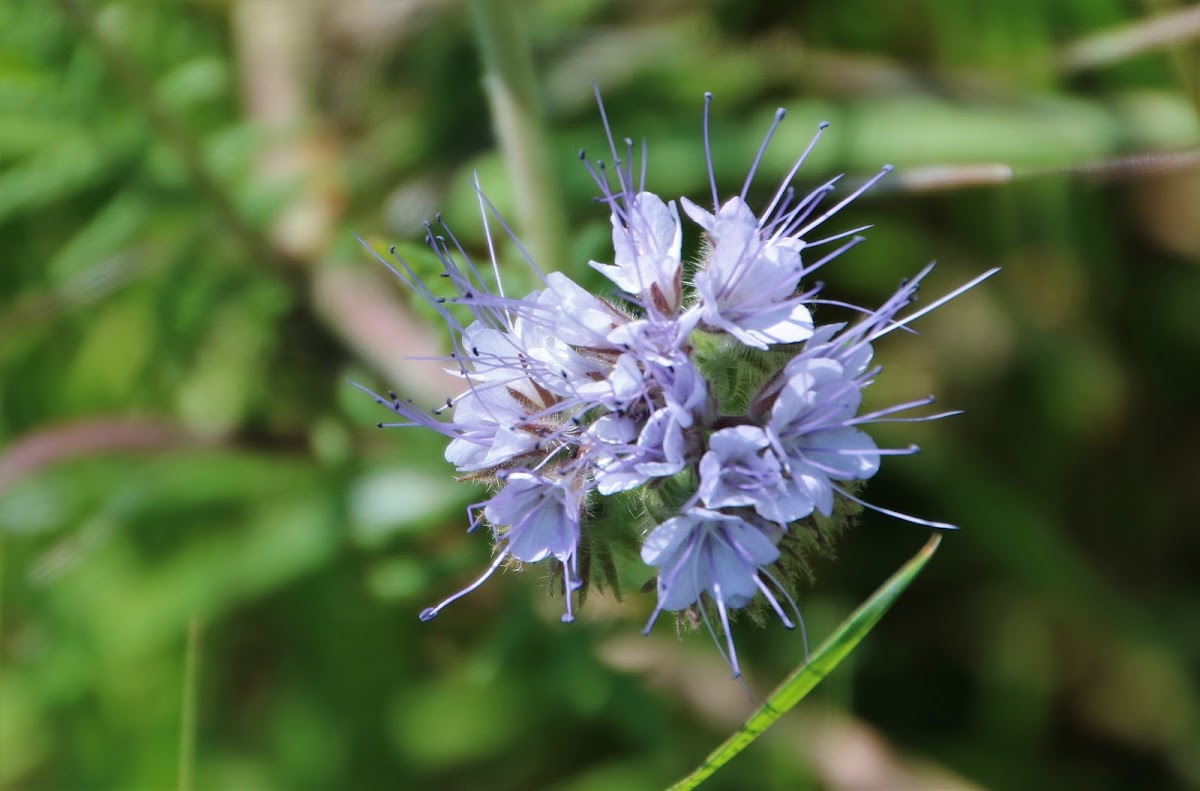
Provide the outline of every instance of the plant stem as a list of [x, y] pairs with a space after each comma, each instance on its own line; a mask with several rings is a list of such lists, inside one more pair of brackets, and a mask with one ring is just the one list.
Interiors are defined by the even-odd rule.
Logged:
[[564, 261], [565, 218], [559, 188], [552, 166], [530, 49], [521, 29], [522, 24], [511, 0], [471, 0], [469, 6], [484, 69], [483, 84], [489, 100], [494, 130], [511, 175], [521, 229], [535, 260], [544, 271], [557, 270]]
[[203, 634], [202, 626], [198, 617], [192, 616], [189, 620], [185, 656], [184, 677], [182, 690], [178, 774], [178, 791], [192, 791], [194, 779], [194, 765], [197, 723], [200, 651]]

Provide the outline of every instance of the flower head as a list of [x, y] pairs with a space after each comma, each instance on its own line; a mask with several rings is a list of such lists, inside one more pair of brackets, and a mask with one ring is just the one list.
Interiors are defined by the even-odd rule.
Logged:
[[[494, 561], [477, 580], [420, 615], [424, 621], [480, 586], [505, 562], [530, 564], [551, 561], [561, 568], [566, 621], [574, 618], [573, 596], [585, 581], [613, 573], [610, 565], [586, 565], [615, 549], [596, 546], [613, 532], [600, 529], [604, 498], [639, 498], [640, 506], [611, 512], [647, 515], [629, 534], [640, 543], [640, 559], [655, 569], [658, 601], [646, 630], [663, 611], [689, 611], [724, 636], [724, 652], [736, 676], [740, 671], [730, 629], [730, 611], [764, 602], [791, 628], [797, 570], [784, 561], [800, 552], [802, 533], [823, 530], [815, 516], [832, 517], [839, 499], [924, 525], [950, 527], [867, 504], [846, 486], [875, 475], [884, 456], [912, 453], [916, 447], [880, 448], [864, 429], [874, 422], [936, 419], [953, 413], [898, 417], [933, 400], [927, 397], [864, 413], [863, 392], [881, 371], [873, 362], [873, 343], [995, 273], [990, 271], [922, 309], [902, 316], [930, 268], [904, 284], [879, 309], [853, 309], [858, 316], [819, 325], [814, 309], [821, 286], [804, 282], [811, 274], [862, 241], [858, 228], [815, 239], [810, 236], [889, 169], [823, 211], [837, 178], [798, 198], [791, 183], [823, 126], [758, 214], [746, 200], [765, 148], [784, 115], [779, 110], [739, 194], [720, 201], [709, 151], [708, 95], [704, 115], [705, 147], [712, 192], [711, 212], [683, 197], [667, 201], [646, 189], [646, 151], [643, 145], [640, 176], [635, 178], [632, 140], [619, 152], [600, 104], [612, 165], [582, 157], [611, 216], [613, 263], [590, 262], [617, 289], [613, 296], [597, 297], [562, 273], [543, 274], [529, 261], [542, 286], [520, 299], [504, 293], [492, 243], [488, 267], [478, 267], [444, 224], [428, 224], [426, 241], [441, 261], [449, 293], [437, 294], [402, 260], [384, 264], [437, 311], [450, 334], [446, 368], [461, 379], [464, 388], [431, 410], [389, 393], [386, 398], [367, 391], [401, 418], [384, 426], [422, 426], [450, 439], [444, 456], [465, 478], [494, 485], [490, 498], [469, 508], [471, 530], [486, 523], [498, 548]], [[705, 238], [704, 252], [685, 280], [680, 207]], [[485, 225], [495, 210], [479, 190]], [[820, 256], [813, 252], [835, 242], [840, 244]], [[821, 298], [822, 308], [844, 304]]]

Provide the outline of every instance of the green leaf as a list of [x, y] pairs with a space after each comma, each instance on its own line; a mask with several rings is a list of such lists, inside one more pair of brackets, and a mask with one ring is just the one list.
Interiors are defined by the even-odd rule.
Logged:
[[750, 744], [785, 713], [793, 707], [840, 663], [866, 635], [924, 567], [940, 543], [941, 534], [934, 534], [922, 549], [879, 588], [812, 654], [808, 660], [789, 675], [742, 727], [711, 753], [699, 767], [671, 787], [669, 791], [684, 791], [695, 788]]

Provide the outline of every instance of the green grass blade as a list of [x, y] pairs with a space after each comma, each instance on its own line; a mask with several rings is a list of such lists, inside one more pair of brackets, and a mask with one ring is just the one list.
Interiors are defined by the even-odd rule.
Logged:
[[816, 649], [807, 661], [789, 675], [742, 727], [712, 752], [698, 768], [671, 787], [669, 791], [684, 791], [695, 788], [750, 744], [770, 726], [795, 705], [842, 661], [876, 624], [927, 563], [940, 543], [941, 534], [934, 534], [922, 549], [879, 588]]
[[565, 260], [565, 213], [546, 131], [535, 65], [526, 34], [526, 24], [513, 0], [471, 0], [468, 6], [473, 21], [484, 71], [483, 82], [491, 110], [493, 127], [512, 182], [521, 231], [540, 268], [547, 272], [560, 268]]
[[194, 781], [199, 675], [199, 667], [203, 629], [200, 619], [194, 615], [189, 621], [187, 636], [181, 710], [178, 776], [178, 791], [192, 791]]

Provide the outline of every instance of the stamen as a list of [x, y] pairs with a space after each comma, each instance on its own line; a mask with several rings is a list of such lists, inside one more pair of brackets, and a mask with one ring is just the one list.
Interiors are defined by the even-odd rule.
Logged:
[[741, 200], [745, 199], [762, 158], [769, 143], [786, 114], [785, 108], [778, 108], [775, 112], [773, 122], [760, 146], [758, 151], [749, 171], [740, 194]]
[[648, 141], [644, 138], [642, 139], [641, 168], [638, 192], [644, 192], [645, 188], [648, 158]]
[[912, 523], [936, 529], [957, 530], [958, 526], [948, 523], [923, 519], [871, 504], [855, 496], [843, 488], [833, 485], [834, 490], [854, 502], [868, 509]]
[[818, 125], [818, 129], [805, 149], [782, 181], [780, 186], [770, 203], [763, 213], [760, 225], [770, 217], [775, 210], [782, 196], [791, 189], [791, 183], [796, 174], [815, 146], [824, 131], [829, 126], [829, 122], [823, 121]]
[[886, 165], [876, 174], [840, 202], [803, 228], [796, 232], [795, 236], [801, 237], [810, 230], [818, 226], [833, 216], [839, 211], [862, 194], [878, 181], [894, 169], [893, 165]]
[[865, 237], [859, 236], [854, 236], [850, 241], [823, 257], [813, 264], [802, 270], [801, 275], [802, 278], [806, 277], [859, 244], [865, 241]]
[[791, 629], [795, 626], [786, 614], [770, 590], [760, 578], [755, 574], [754, 579], [756, 585], [785, 625], [786, 628]]
[[835, 234], [817, 241], [805, 242], [804, 244], [806, 248], [814, 247], [830, 243], [852, 235], [858, 234], [873, 227], [873, 225], [866, 225]]
[[[615, 143], [612, 131], [600, 93], [598, 83], [593, 83], [594, 92], [606, 137], [612, 157], [615, 162], [619, 160], [619, 156]], [[617, 166], [618, 183], [622, 192], [627, 193], [631, 191], [631, 185], [625, 182], [623, 171]]]
[[[994, 267], [923, 308], [871, 336], [871, 340], [881, 337], [895, 329], [902, 327], [937, 308], [969, 290], [1000, 271], [1000, 267]], [[932, 264], [926, 271], [931, 268]]]
[[453, 602], [467, 595], [477, 589], [492, 576], [508, 556], [507, 549], [499, 554], [495, 560], [484, 573], [475, 581], [463, 589], [444, 600], [436, 606], [425, 609], [420, 613], [419, 618], [422, 622], [427, 622], [433, 619], [447, 606]]
[[712, 586], [713, 598], [716, 603], [722, 626], [726, 639], [729, 661], [735, 679], [740, 677], [741, 673], [730, 626], [728, 613], [720, 585], [716, 580], [715, 560], [710, 556], [710, 572], [712, 576]]
[[706, 92], [704, 96], [705, 102], [703, 117], [703, 135], [705, 156], [713, 201], [714, 212], [719, 211], [719, 198], [715, 178], [710, 140], [710, 110], [713, 97], [712, 92]]
[[565, 596], [566, 604], [566, 611], [561, 617], [562, 622], [566, 623], [570, 623], [574, 621], [575, 617], [572, 610], [572, 592], [574, 587], [570, 569], [565, 561], [563, 563]]
[[769, 570], [764, 569], [760, 571], [776, 588], [783, 596], [791, 607], [795, 617], [796, 623], [800, 626], [802, 640], [804, 651], [805, 661], [808, 661], [810, 652], [809, 645], [809, 640], [804, 619], [795, 601], [785, 586], [781, 584]]

